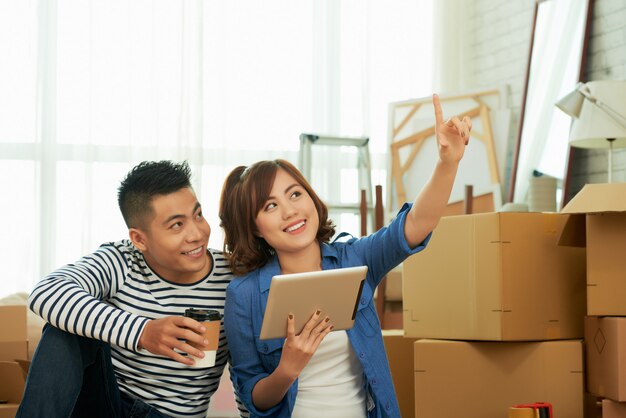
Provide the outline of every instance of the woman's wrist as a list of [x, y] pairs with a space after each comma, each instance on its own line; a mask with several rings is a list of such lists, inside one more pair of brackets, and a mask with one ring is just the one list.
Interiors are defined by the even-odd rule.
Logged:
[[281, 361], [278, 366], [272, 374], [275, 375], [275, 379], [281, 383], [286, 384], [289, 386], [298, 378], [299, 372], [296, 371], [291, 367], [285, 364], [285, 362]]
[[449, 169], [456, 170], [460, 164], [460, 160], [452, 159], [443, 159], [440, 157], [438, 161], [438, 166], [447, 170], [451, 170]]

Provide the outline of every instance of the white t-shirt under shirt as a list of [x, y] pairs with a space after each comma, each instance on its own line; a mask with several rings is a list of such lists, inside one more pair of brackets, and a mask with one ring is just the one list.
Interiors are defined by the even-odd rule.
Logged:
[[292, 417], [297, 418], [339, 417], [346, 418], [366, 418], [366, 392], [364, 386], [363, 369], [354, 352], [345, 331], [335, 331], [328, 334], [321, 343], [309, 362], [298, 377], [298, 391]]

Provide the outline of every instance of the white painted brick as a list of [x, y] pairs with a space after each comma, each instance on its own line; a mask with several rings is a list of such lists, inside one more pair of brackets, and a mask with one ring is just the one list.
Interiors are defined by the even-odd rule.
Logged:
[[596, 0], [594, 9], [595, 15], [599, 17], [608, 15], [626, 9], [626, 5], [624, 0]]
[[521, 10], [513, 14], [508, 18], [509, 30], [515, 30], [522, 29], [526, 31], [530, 34], [530, 30], [532, 21], [532, 12], [528, 10]]
[[612, 78], [611, 75], [612, 70], [606, 67], [596, 71], [586, 73], [585, 78], [585, 79], [590, 80], [608, 79]]
[[600, 25], [602, 25], [602, 28], [608, 30], [606, 31], [611, 31], [618, 28], [623, 28], [626, 24], [626, 7], [625, 9], [611, 13], [607, 15], [600, 18]]
[[588, 57], [587, 68], [593, 71], [597, 71], [603, 68], [606, 68], [606, 55], [604, 50], [602, 50]]
[[626, 44], [619, 44], [612, 48], [608, 48], [605, 52], [606, 59], [606, 63], [608, 67], [616, 67], [626, 62]]
[[491, 8], [484, 11], [483, 18], [485, 23], [488, 22], [491, 24], [486, 26], [488, 27], [496, 23], [497, 23], [499, 17], [498, 15], [498, 11], [493, 8]]
[[498, 0], [484, 0], [484, 7], [488, 10], [496, 11], [498, 4]]
[[498, 21], [501, 22], [506, 22], [509, 17], [512, 13], [512, 12], [510, 7], [511, 6], [505, 3], [504, 4], [500, 4], [496, 9], [498, 17]]
[[528, 44], [519, 44], [517, 45], [513, 45], [508, 49], [508, 53], [507, 58], [510, 60], [523, 60], [525, 65], [527, 63], [529, 56]]
[[495, 56], [493, 55], [487, 55], [481, 58], [482, 63], [480, 64], [485, 68], [492, 68], [495, 66], [496, 60]]
[[528, 8], [527, 4], [528, 0], [512, 0], [505, 3], [505, 8], [507, 11], [509, 16], [513, 15], [517, 15], [521, 13], [526, 9]]
[[500, 50], [496, 52], [496, 54], [495, 58], [498, 63], [505, 63], [508, 57], [508, 51], [504, 50]]
[[495, 49], [499, 51], [508, 51], [510, 48], [510, 44], [511, 42], [510, 38], [510, 34], [503, 34], [505, 35], [499, 36], [494, 40], [493, 44]]
[[616, 47], [623, 43], [623, 32], [620, 30], [612, 30], [612, 31], [601, 34], [592, 38], [592, 41], [594, 45], [593, 48], [594, 51], [606, 49], [611, 49]]

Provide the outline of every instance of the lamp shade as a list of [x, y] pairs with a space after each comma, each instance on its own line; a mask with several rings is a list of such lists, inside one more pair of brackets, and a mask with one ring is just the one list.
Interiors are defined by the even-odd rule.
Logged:
[[580, 114], [585, 97], [582, 91], [586, 91], [586, 87], [584, 83], [579, 82], [576, 87], [576, 89], [561, 99], [556, 103], [556, 106], [568, 115], [572, 117], [578, 118]]
[[[578, 85], [576, 91], [565, 97], [559, 101], [559, 107], [574, 115], [574, 120], [570, 135], [569, 141], [572, 146], [582, 148], [609, 148], [612, 144], [606, 139], [613, 139], [612, 148], [626, 147], [626, 81], [607, 80], [589, 82], [582, 85]], [[578, 106], [580, 109], [577, 118], [575, 112]]]

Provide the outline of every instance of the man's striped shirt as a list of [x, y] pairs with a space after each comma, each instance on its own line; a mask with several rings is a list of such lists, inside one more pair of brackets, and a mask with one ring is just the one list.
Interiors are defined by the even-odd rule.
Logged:
[[117, 242], [104, 244], [95, 252], [57, 270], [41, 280], [30, 295], [29, 302], [31, 310], [56, 327], [71, 333], [108, 342], [111, 346], [112, 360], [120, 390], [153, 406], [165, 414], [176, 417], [205, 417], [211, 395], [216, 391], [224, 368], [228, 359], [228, 350], [222, 322], [216, 364], [210, 368], [192, 368], [166, 357], [158, 356], [138, 347], [138, 340], [147, 321], [173, 315], [183, 315], [186, 308], [213, 309], [223, 314], [226, 288], [232, 278], [227, 262], [220, 252], [212, 249], [208, 251], [213, 260], [211, 272], [203, 279], [193, 284], [183, 285], [170, 282], [158, 276], [147, 264], [141, 252], [127, 239]]

